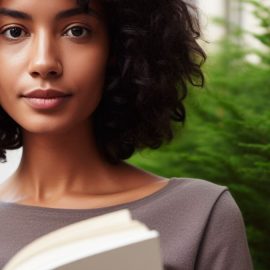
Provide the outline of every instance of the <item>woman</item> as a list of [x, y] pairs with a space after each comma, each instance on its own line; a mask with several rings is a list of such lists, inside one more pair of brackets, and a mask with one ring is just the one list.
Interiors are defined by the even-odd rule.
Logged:
[[200, 33], [194, 9], [181, 0], [149, 0], [145, 1], [111, 0], [76, 1], [72, 0], [1, 0], [0, 5], [0, 103], [1, 107], [0, 118], [0, 157], [5, 161], [5, 150], [23, 147], [23, 154], [18, 170], [0, 186], [0, 266], [4, 265], [19, 249], [43, 234], [74, 222], [123, 208], [129, 208], [134, 218], [159, 231], [165, 269], [228, 269], [247, 270], [252, 268], [241, 214], [227, 188], [202, 180], [174, 178], [170, 180], [139, 169], [124, 162], [135, 150], [147, 147], [156, 148], [173, 138], [171, 120], [184, 122], [185, 112], [182, 102], [187, 92], [187, 82], [203, 86], [203, 76], [200, 67], [206, 55], [196, 41]]

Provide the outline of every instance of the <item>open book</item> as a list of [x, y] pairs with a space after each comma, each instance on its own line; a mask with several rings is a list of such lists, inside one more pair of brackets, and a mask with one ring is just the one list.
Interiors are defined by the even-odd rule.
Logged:
[[17, 253], [6, 265], [2, 270], [47, 270], [52, 269], [71, 270], [106, 270], [110, 269], [117, 270], [163, 270], [160, 251], [158, 231], [150, 230], [143, 224], [138, 221], [132, 220], [129, 210], [125, 209], [119, 211], [92, 218], [75, 223], [54, 231], [35, 240]]

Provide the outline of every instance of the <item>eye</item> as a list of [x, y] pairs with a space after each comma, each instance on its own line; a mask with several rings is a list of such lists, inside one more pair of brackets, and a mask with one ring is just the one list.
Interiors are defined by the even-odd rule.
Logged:
[[20, 27], [16, 26], [12, 26], [12, 27], [7, 28], [0, 33], [2, 35], [9, 39], [11, 39], [16, 40], [16, 39], [20, 38], [22, 33], [27, 33]]
[[65, 35], [69, 35], [66, 33], [70, 33], [72, 36], [70, 37], [75, 38], [73, 37], [78, 38], [82, 38], [88, 36], [90, 34], [91, 30], [87, 28], [80, 26], [74, 26], [70, 28], [65, 32]]

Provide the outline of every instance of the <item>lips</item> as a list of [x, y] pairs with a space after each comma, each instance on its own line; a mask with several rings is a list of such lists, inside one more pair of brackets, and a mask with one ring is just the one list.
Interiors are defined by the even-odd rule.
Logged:
[[60, 108], [69, 100], [72, 95], [69, 93], [53, 89], [47, 89], [45, 90], [39, 89], [27, 92], [21, 96], [26, 102], [29, 105], [34, 109], [41, 110], [48, 110]]
[[22, 95], [23, 97], [30, 98], [47, 99], [49, 99], [63, 97], [71, 96], [71, 94], [61, 91], [53, 89], [41, 90], [43, 89], [38, 89], [26, 93]]

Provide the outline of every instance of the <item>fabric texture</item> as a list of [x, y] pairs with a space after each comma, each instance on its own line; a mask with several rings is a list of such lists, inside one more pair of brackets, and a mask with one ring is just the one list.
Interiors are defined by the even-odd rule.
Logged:
[[185, 178], [172, 178], [164, 188], [144, 198], [131, 202], [110, 207], [91, 209], [64, 209], [22, 205], [13, 203], [0, 202], [0, 270], [11, 257], [23, 247], [37, 238], [54, 230], [81, 220], [125, 208], [129, 209], [134, 219], [140, 220], [150, 228], [159, 231], [161, 240], [161, 248], [165, 270], [252, 270], [253, 268], [246, 236], [244, 221], [240, 210], [227, 187], [218, 185], [205, 180]]

